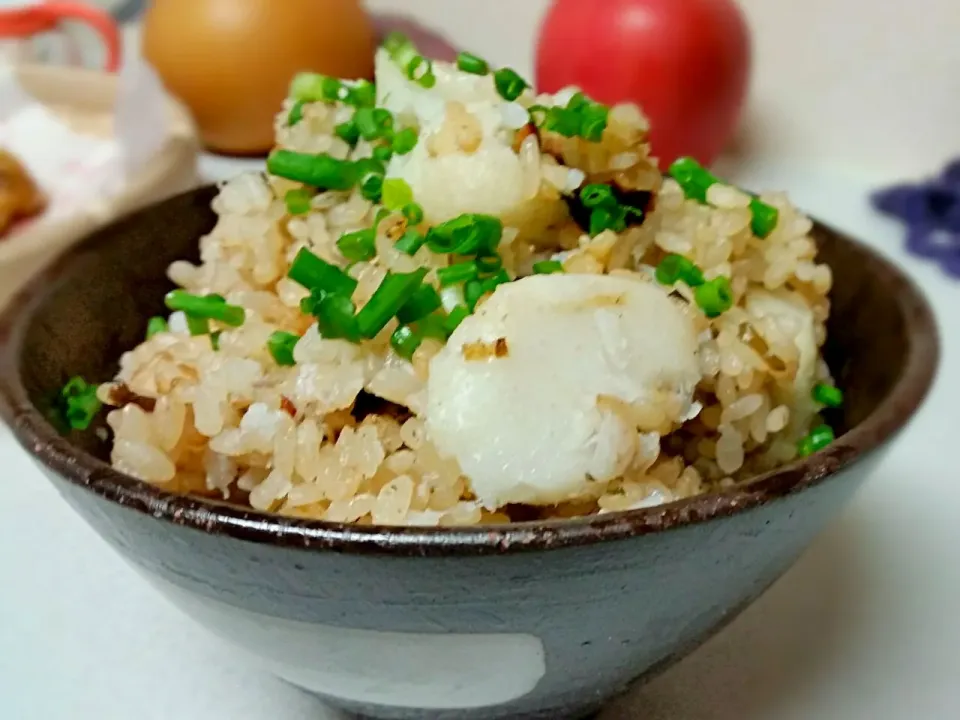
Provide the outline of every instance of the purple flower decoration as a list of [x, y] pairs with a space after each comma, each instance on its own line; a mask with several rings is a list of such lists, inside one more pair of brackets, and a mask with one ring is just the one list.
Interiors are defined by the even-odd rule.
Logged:
[[936, 260], [944, 271], [960, 280], [960, 159], [948, 163], [939, 176], [913, 184], [899, 184], [878, 191], [872, 197], [872, 203], [877, 210], [897, 218], [907, 226], [906, 249], [916, 256]]

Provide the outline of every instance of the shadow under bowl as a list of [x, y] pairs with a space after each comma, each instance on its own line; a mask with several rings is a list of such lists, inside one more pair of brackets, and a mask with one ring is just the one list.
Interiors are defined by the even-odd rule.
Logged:
[[741, 487], [652, 508], [598, 517], [472, 529], [363, 527], [273, 516], [202, 499], [173, 495], [115, 471], [108, 464], [109, 445], [94, 428], [62, 438], [45, 418], [52, 399], [71, 375], [101, 380], [114, 376], [120, 354], [140, 343], [148, 317], [163, 313], [167, 266], [176, 259], [197, 259], [199, 237], [214, 227], [213, 188], [207, 186], [143, 210], [102, 230], [70, 251], [20, 294], [0, 319], [0, 411], [18, 439], [70, 504], [138, 570], [188, 614], [245, 650], [277, 675], [350, 711], [377, 718], [455, 718], [465, 720], [585, 717], [632, 683], [667, 667], [718, 631], [790, 567], [812, 539], [841, 508], [922, 402], [938, 363], [938, 336], [926, 300], [901, 271], [864, 246], [818, 223], [815, 229], [821, 259], [832, 267], [835, 279], [826, 357], [847, 400], [829, 419], [841, 435], [827, 450], [768, 473]]

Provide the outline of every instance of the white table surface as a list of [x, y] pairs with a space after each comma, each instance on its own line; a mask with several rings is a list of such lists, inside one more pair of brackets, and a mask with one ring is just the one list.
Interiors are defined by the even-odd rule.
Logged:
[[[864, 199], [870, 180], [842, 168], [779, 167], [741, 168], [736, 177], [745, 184], [790, 189], [800, 205], [843, 228], [855, 232], [898, 261], [928, 290], [942, 327], [943, 365], [933, 394], [886, 461], [839, 521], [826, 532], [788, 575], [720, 636], [605, 715], [604, 720], [934, 720], [960, 717], [960, 480], [950, 460], [960, 389], [960, 282], [948, 280], [936, 267], [903, 254], [898, 227], [870, 212]], [[243, 664], [224, 643], [207, 634], [168, 605], [69, 509], [3, 429], [0, 433], [0, 463], [5, 493], [0, 509], [0, 714], [4, 720], [168, 720], [332, 720], [335, 716], [298, 691]], [[204, 171], [219, 177], [234, 170], [237, 163], [205, 160]]]

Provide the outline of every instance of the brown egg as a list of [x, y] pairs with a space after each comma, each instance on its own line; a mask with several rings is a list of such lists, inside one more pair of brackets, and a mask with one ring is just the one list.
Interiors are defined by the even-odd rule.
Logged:
[[358, 0], [153, 0], [143, 23], [143, 53], [158, 71], [168, 89], [190, 108], [207, 148], [229, 154], [255, 154], [267, 152], [274, 142], [273, 122], [293, 76], [299, 71], [309, 70], [344, 78], [372, 78], [375, 42], [373, 25]]

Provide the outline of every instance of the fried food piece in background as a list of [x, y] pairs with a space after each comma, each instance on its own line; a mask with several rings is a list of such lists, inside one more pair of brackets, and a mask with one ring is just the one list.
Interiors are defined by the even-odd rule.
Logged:
[[18, 220], [29, 218], [41, 212], [45, 207], [46, 199], [26, 169], [15, 156], [0, 148], [0, 234], [4, 233]]

